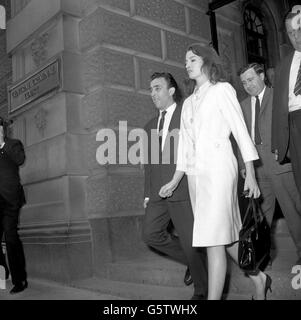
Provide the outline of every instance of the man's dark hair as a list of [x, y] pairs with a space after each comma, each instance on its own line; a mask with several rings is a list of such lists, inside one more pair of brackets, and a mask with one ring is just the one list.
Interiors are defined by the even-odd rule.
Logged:
[[255, 62], [256, 63], [252, 63], [248, 64], [240, 69], [238, 72], [239, 77], [240, 76], [248, 70], [253, 68], [254, 70], [258, 75], [262, 73], [266, 73], [265, 72], [264, 66], [260, 64]]
[[173, 88], [175, 88], [175, 93], [174, 91], [173, 98], [174, 100], [177, 104], [182, 102], [182, 93], [176, 81], [172, 75], [170, 73], [166, 72], [154, 72], [151, 77], [151, 81], [158, 78], [163, 78], [166, 80], [168, 87], [168, 89]]

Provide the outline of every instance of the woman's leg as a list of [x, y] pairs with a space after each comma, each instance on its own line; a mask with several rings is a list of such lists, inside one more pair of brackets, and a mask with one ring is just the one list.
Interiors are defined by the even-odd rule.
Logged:
[[212, 247], [207, 247], [208, 265], [208, 300], [217, 300], [221, 299], [224, 287], [225, 279], [226, 276], [227, 264], [225, 246], [214, 246]]
[[[261, 271], [259, 271], [257, 275], [249, 275], [250, 278], [253, 282], [255, 286], [256, 291], [256, 295], [255, 299], [258, 300], [264, 300], [265, 298], [265, 287], [267, 278], [266, 274]], [[238, 242], [226, 247], [227, 251], [233, 260], [238, 264]]]

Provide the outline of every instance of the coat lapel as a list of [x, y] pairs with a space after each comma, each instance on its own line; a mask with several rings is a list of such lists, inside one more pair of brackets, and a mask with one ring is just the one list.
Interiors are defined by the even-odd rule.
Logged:
[[267, 87], [266, 87], [263, 98], [261, 105], [260, 112], [260, 117], [266, 108], [271, 95], [271, 89]]

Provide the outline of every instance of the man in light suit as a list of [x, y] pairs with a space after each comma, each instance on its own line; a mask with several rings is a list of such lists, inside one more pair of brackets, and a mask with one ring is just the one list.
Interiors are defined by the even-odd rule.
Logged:
[[272, 150], [275, 154], [275, 158], [281, 165], [291, 161], [297, 187], [301, 196], [301, 22], [300, 18], [301, 10], [301, 5], [294, 7], [290, 13], [286, 16], [285, 23], [287, 34], [294, 49], [295, 50], [285, 57], [277, 67], [275, 73], [274, 96], [274, 102], [272, 120]]
[[[187, 180], [186, 176], [183, 177], [177, 188], [171, 196], [167, 198], [160, 198], [159, 193], [162, 186], [170, 181], [176, 169], [176, 163], [177, 156], [176, 152], [178, 141], [178, 130], [180, 126], [181, 109], [182, 108], [180, 91], [176, 82], [170, 73], [154, 73], [151, 78], [151, 96], [155, 105], [159, 111], [159, 116], [150, 120], [145, 127], [146, 132], [148, 137], [147, 146], [148, 161], [145, 165], [145, 197], [144, 201], [145, 215], [143, 226], [143, 238], [146, 244], [152, 248], [189, 267], [194, 286], [194, 294], [192, 298], [194, 300], [206, 299], [207, 295], [207, 280], [206, 257], [205, 251], [192, 247], [193, 214], [189, 196]], [[172, 233], [168, 232], [168, 227], [171, 220], [179, 237], [175, 237]]]
[[[275, 159], [274, 155], [271, 151], [271, 131], [272, 119], [273, 97], [273, 89], [265, 86], [265, 75], [263, 66], [256, 63], [252, 63], [241, 69], [239, 73], [241, 81], [245, 90], [250, 96], [242, 101], [241, 105], [247, 127], [257, 149], [260, 159], [254, 163], [257, 181], [262, 195], [262, 209], [267, 219], [269, 225], [271, 225], [275, 207], [275, 200], [277, 199], [286, 220], [291, 235], [297, 248], [298, 261], [301, 262], [301, 202], [292, 171], [291, 163], [280, 165]], [[243, 163], [240, 159], [239, 163], [242, 175], [244, 175]]]

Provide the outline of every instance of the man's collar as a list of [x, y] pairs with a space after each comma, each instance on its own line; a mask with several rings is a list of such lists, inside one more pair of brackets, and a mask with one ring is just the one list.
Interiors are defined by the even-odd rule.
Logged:
[[164, 110], [160, 110], [160, 116], [162, 112], [165, 111], [168, 113], [173, 112], [174, 111], [176, 107], [176, 103], [174, 103], [168, 107]]

